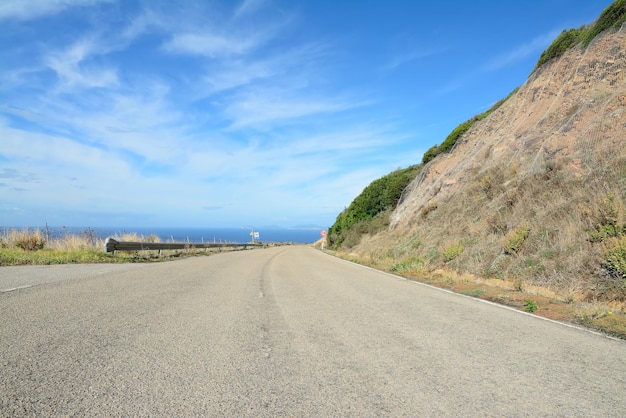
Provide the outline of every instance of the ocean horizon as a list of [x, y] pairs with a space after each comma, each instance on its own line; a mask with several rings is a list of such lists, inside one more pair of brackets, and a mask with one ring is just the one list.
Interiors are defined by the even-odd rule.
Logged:
[[[200, 227], [74, 227], [38, 226], [36, 227], [0, 227], [1, 232], [13, 229], [20, 230], [24, 229], [39, 230], [45, 233], [47, 228], [50, 239], [60, 238], [66, 235], [90, 235], [102, 239], [114, 236], [120, 236], [126, 234], [135, 234], [146, 237], [150, 235], [157, 235], [162, 242], [218, 243], [222, 242], [231, 243], [246, 243], [252, 241], [251, 228], [222, 228]], [[314, 243], [321, 238], [320, 232], [322, 228], [285, 228], [270, 227], [254, 229], [259, 235], [254, 241], [271, 243], [280, 242], [288, 242], [302, 244]]]

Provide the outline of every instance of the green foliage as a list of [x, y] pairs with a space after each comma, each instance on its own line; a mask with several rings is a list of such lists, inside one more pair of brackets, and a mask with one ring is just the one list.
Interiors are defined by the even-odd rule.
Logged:
[[4, 248], [0, 250], [0, 266], [21, 265], [46, 265], [57, 264], [80, 263], [99, 263], [122, 262], [131, 261], [125, 258], [105, 253], [100, 249], [64, 250], [58, 250], [42, 249], [34, 251], [27, 251], [20, 249]]
[[601, 242], [611, 237], [617, 237], [624, 234], [626, 231], [626, 225], [622, 226], [614, 224], [598, 224], [593, 231], [588, 232], [589, 237], [592, 242]]
[[597, 35], [610, 28], [617, 28], [626, 22], [626, 0], [617, 0], [607, 7], [601, 14], [597, 21], [593, 25], [588, 28], [582, 36], [582, 46], [587, 47]]
[[453, 260], [459, 256], [463, 251], [464, 249], [463, 245], [460, 243], [455, 243], [451, 245], [442, 249], [441, 251], [441, 255], [445, 263]]
[[622, 236], [622, 237], [609, 240], [604, 252], [605, 265], [610, 275], [614, 278], [620, 280], [619, 287], [626, 290], [626, 236]]
[[455, 128], [446, 138], [443, 143], [439, 146], [441, 152], [445, 152], [451, 149], [456, 144], [457, 140], [471, 128], [477, 119], [471, 119], [464, 122]]
[[608, 238], [621, 236], [626, 234], [626, 225], [620, 225], [621, 214], [623, 210], [618, 201], [614, 195], [611, 195], [604, 199], [600, 208], [599, 209], [594, 229], [588, 232], [588, 236], [592, 242], [602, 242]]
[[438, 155], [441, 153], [440, 149], [438, 145], [435, 145], [425, 152], [422, 158], [422, 164], [426, 164], [431, 161]]
[[505, 103], [510, 97], [518, 91], [517, 87], [506, 97], [498, 101], [488, 110], [480, 114], [473, 117], [457, 126], [446, 138], [441, 145], [435, 145], [425, 152], [422, 158], [422, 164], [425, 164], [431, 161], [438, 155], [452, 149], [460, 137], [468, 131], [475, 123], [475, 122], [483, 120]]
[[521, 247], [524, 242], [528, 237], [530, 233], [531, 228], [527, 225], [522, 225], [517, 228], [509, 233], [505, 236], [502, 242], [504, 248], [505, 254], [512, 255], [518, 253]]
[[395, 264], [390, 268], [390, 271], [396, 273], [403, 273], [414, 272], [418, 270], [424, 265], [424, 260], [418, 257], [414, 257]]
[[[348, 208], [343, 211], [337, 218], [335, 223], [329, 230], [329, 243], [336, 248], [341, 245], [352, 246], [356, 244], [362, 234], [375, 232], [388, 224], [389, 212], [395, 207], [407, 185], [414, 179], [421, 169], [418, 164], [404, 169], [399, 169], [375, 181], [365, 188], [361, 194], [355, 198]], [[347, 238], [350, 238], [349, 242], [345, 242]]]
[[538, 310], [538, 305], [533, 300], [529, 299], [528, 299], [524, 301], [524, 308], [525, 312], [532, 313]]
[[626, 0], [617, 0], [604, 10], [596, 22], [589, 26], [583, 26], [577, 29], [564, 30], [541, 55], [535, 68], [536, 69], [552, 59], [560, 57], [568, 50], [577, 45], [586, 48], [593, 40], [598, 35], [608, 29], [617, 28], [626, 22]]
[[578, 29], [574, 29], [564, 30], [541, 55], [536, 65], [536, 68], [553, 59], [561, 56], [568, 50], [580, 42], [585, 30], [584, 26]]

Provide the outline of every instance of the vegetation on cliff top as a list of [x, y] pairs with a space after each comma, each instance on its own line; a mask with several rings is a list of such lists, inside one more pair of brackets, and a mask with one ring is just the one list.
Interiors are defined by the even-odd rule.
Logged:
[[[518, 160], [497, 161], [485, 159], [484, 164], [476, 163], [465, 179], [465, 183], [455, 194], [425, 206], [399, 228], [372, 239], [361, 239], [364, 234], [374, 234], [387, 226], [397, 200], [385, 205], [375, 205], [373, 196], [382, 196], [389, 184], [380, 178], [367, 187], [338, 218], [331, 229], [330, 240], [331, 246], [357, 253], [374, 266], [403, 274], [428, 274], [437, 269], [455, 270], [497, 280], [517, 280], [520, 289], [528, 285], [544, 286], [560, 293], [566, 301], [602, 301], [619, 304], [621, 312], [626, 315], [626, 173], [626, 155], [619, 145], [623, 94], [607, 93], [602, 84], [588, 92], [579, 92], [571, 82], [567, 105], [573, 110], [551, 115], [551, 131], [563, 134], [573, 129], [572, 112], [580, 126], [588, 127], [580, 134], [586, 143], [597, 148], [581, 149], [576, 156], [541, 154], [533, 162], [533, 170], [528, 173]], [[563, 32], [543, 55], [544, 63], [575, 46], [588, 46], [599, 33], [624, 24], [626, 20], [626, 0], [618, 0], [605, 10], [600, 18], [590, 26]], [[424, 165], [443, 152], [450, 151], [475, 123], [486, 118], [503, 103], [498, 103], [492, 109], [465, 122], [453, 130], [442, 144], [429, 149], [413, 173], [412, 180]], [[615, 34], [594, 45], [591, 55], [614, 54], [616, 49], [623, 51], [622, 34]], [[619, 79], [619, 72], [622, 64], [618, 63], [601, 75], [589, 70], [589, 79], [612, 77], [612, 82]], [[522, 137], [543, 140], [543, 133], [530, 130]], [[402, 196], [402, 190], [396, 190], [394, 196]], [[614, 108], [613, 113], [602, 113]]]
[[518, 91], [518, 87], [506, 97], [497, 102], [488, 110], [462, 123], [453, 130], [440, 145], [435, 145], [425, 152], [422, 159], [422, 163], [426, 164], [432, 160], [438, 155], [452, 149], [459, 138], [469, 130], [475, 123], [484, 119], [490, 115], [507, 101], [512, 96]]
[[374, 233], [389, 224], [389, 214], [397, 203], [406, 187], [417, 175], [421, 169], [421, 165], [416, 165], [403, 169], [399, 169], [381, 178], [374, 181], [368, 186], [363, 191], [337, 218], [334, 224], [329, 231], [330, 246], [338, 247], [343, 244], [350, 246], [358, 243], [361, 233]]
[[[412, 166], [404, 170], [397, 170], [373, 182], [338, 216], [336, 221], [329, 231], [330, 244], [336, 248], [342, 245], [348, 247], [357, 244], [362, 234], [369, 233], [374, 233], [389, 224], [389, 215], [406, 186], [415, 178], [423, 166], [431, 161], [440, 154], [450, 151], [461, 137], [477, 122], [488, 117], [519, 90], [517, 88], [506, 97], [498, 102], [487, 111], [473, 117], [454, 128], [442, 143], [433, 146], [424, 153], [421, 164]], [[626, 0], [617, 0], [604, 10], [598, 19], [591, 25], [574, 29], [564, 30], [541, 55], [535, 69], [553, 59], [562, 56], [568, 49], [580, 44], [585, 49], [597, 35], [610, 28], [617, 28], [626, 22]]]
[[536, 65], [535, 70], [552, 59], [560, 57], [568, 50], [578, 45], [585, 49], [597, 35], [608, 29], [614, 28], [618, 28], [626, 22], [626, 0], [617, 0], [604, 10], [596, 22], [588, 26], [586, 25], [576, 29], [572, 29], [564, 30], [541, 55]]

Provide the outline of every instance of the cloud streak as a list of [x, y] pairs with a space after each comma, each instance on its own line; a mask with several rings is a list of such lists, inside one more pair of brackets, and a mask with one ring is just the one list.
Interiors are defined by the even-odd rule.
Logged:
[[19, 0], [3, 0], [0, 4], [0, 20], [12, 18], [22, 20], [28, 20], [48, 15], [54, 15], [75, 7], [88, 6], [92, 6], [101, 3], [109, 3], [115, 0], [31, 0], [27, 1]]
[[[400, 166], [418, 162], [425, 145], [420, 142], [421, 131], [437, 123], [432, 116], [444, 106], [436, 95], [458, 91], [488, 73], [491, 81], [497, 71], [535, 54], [551, 35], [546, 35], [490, 59], [483, 53], [472, 65], [474, 71], [447, 64], [431, 68], [431, 61], [445, 58], [444, 49], [419, 45], [414, 39], [430, 39], [413, 27], [377, 26], [382, 16], [351, 27], [355, 15], [350, 14], [349, 30], [339, 21], [343, 8], [336, 8], [336, 22], [328, 18], [328, 9], [317, 2], [290, 3], [277, 0], [244, 0], [240, 2], [48, 0], [0, 2], [0, 20], [9, 30], [0, 35], [0, 156], [1, 218], [32, 226], [55, 220], [91, 225], [125, 221], [166, 225], [208, 225], [330, 223], [370, 181]], [[423, 133], [432, 144], [443, 139], [447, 133]], [[436, 40], [455, 50], [450, 38]], [[491, 99], [481, 95], [481, 103]]]
[[485, 64], [484, 71], [491, 72], [500, 70], [524, 59], [530, 56], [537, 55], [546, 49], [558, 35], [560, 31], [551, 31], [551, 32], [535, 37], [531, 42], [520, 45], [510, 51], [499, 55], [493, 58]]

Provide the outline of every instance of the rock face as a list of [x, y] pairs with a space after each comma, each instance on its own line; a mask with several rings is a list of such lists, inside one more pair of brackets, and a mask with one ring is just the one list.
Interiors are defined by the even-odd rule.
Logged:
[[[607, 267], [608, 242], [593, 236], [605, 222], [626, 226], [626, 30], [623, 25], [621, 30], [601, 34], [584, 50], [576, 47], [536, 70], [516, 93], [488, 117], [478, 122], [459, 139], [451, 151], [440, 155], [426, 165], [418, 177], [408, 186], [392, 216], [389, 230], [374, 236], [365, 236], [353, 251], [375, 258], [391, 253], [397, 258], [421, 259], [428, 268], [444, 266], [484, 276], [518, 279], [562, 290], [567, 288], [574, 292], [614, 299], [620, 285], [626, 290], [626, 280], [621, 284], [619, 274]], [[452, 245], [457, 249], [452, 260], [442, 254]]]
[[451, 196], [477, 175], [501, 164], [518, 166], [517, 177], [546, 172], [556, 161], [565, 162], [574, 175], [582, 177], [606, 162], [598, 156], [607, 152], [623, 153], [626, 141], [626, 28], [619, 32], [600, 36], [585, 51], [575, 48], [556, 61], [549, 63], [535, 72], [514, 96], [489, 117], [478, 123], [458, 141], [451, 153], [443, 155], [431, 162], [411, 186], [393, 216], [391, 229], [405, 226], [425, 207]]

